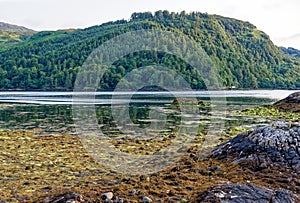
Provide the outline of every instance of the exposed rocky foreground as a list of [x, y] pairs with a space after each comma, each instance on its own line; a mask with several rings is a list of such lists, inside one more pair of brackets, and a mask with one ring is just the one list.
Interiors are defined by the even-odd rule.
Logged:
[[[196, 198], [198, 193], [223, 182], [244, 183], [248, 180], [255, 184], [266, 186], [275, 186], [266, 182], [262, 182], [260, 178], [256, 178], [251, 172], [246, 172], [236, 164], [210, 159], [199, 161], [196, 156], [197, 152], [197, 147], [193, 147], [182, 157], [181, 161], [166, 169], [157, 173], [147, 175], [135, 176], [118, 173], [105, 168], [99, 163], [95, 162], [89, 154], [84, 149], [79, 139], [73, 136], [64, 135], [58, 136], [34, 136], [32, 132], [26, 131], [0, 131], [0, 202], [95, 202], [104, 202], [101, 194], [112, 192], [114, 202], [117, 198], [122, 202], [142, 202], [150, 199], [154, 202], [192, 202]], [[136, 153], [143, 153], [131, 148], [126, 150]], [[116, 143], [121, 149], [124, 143], [120, 146]]]
[[[211, 166], [203, 168], [197, 165], [200, 161], [196, 159], [195, 154], [191, 153], [189, 159], [182, 160], [189, 165], [176, 166], [170, 170], [165, 171], [160, 175], [155, 175], [161, 182], [155, 184], [166, 184], [166, 181], [175, 185], [182, 190], [191, 190], [190, 194], [193, 198], [180, 197], [180, 196], [171, 197], [171, 195], [156, 199], [156, 201], [183, 202], [230, 202], [235, 203], [252, 202], [269, 203], [267, 202], [279, 203], [283, 202], [288, 203], [300, 202], [300, 182], [299, 178], [300, 172], [300, 127], [298, 123], [281, 122], [277, 122], [270, 126], [263, 127], [240, 134], [226, 143], [216, 148], [212, 153], [211, 158], [224, 162], [238, 166], [236, 176], [242, 177], [241, 172], [245, 174], [244, 178], [245, 182], [235, 181], [236, 183], [229, 181], [214, 181], [213, 179], [222, 177], [228, 180], [235, 180], [229, 178], [223, 170], [227, 167], [223, 165], [215, 165], [211, 159]], [[180, 185], [185, 182], [179, 176], [186, 176], [185, 180], [194, 181], [200, 181], [198, 174], [205, 176], [212, 177], [213, 183], [205, 189], [202, 187], [189, 186], [183, 189]], [[63, 197], [59, 196], [53, 197], [53, 201], [62, 202], [68, 201], [66, 197], [70, 197], [69, 201], [73, 200], [79, 202], [86, 202], [82, 196], [75, 194], [71, 195], [67, 192]], [[136, 201], [147, 202], [144, 198], [149, 198], [141, 194]], [[127, 202], [127, 200], [115, 198], [115, 202]], [[43, 202], [52, 202], [45, 199]], [[206, 159], [202, 164], [208, 161]], [[159, 196], [163, 194], [155, 194]]]
[[[299, 172], [299, 141], [300, 128], [298, 123], [278, 122], [273, 125], [256, 129], [241, 134], [215, 149], [209, 159], [199, 160], [197, 156], [198, 148], [193, 146], [179, 163], [160, 172], [146, 176], [132, 176], [110, 171], [94, 161], [85, 151], [76, 137], [66, 135], [62, 136], [47, 136], [37, 137], [26, 131], [0, 131], [0, 177], [0, 199], [4, 202], [40, 202], [47, 203], [54, 202], [58, 203], [73, 202], [181, 202], [254, 202], [258, 199], [262, 202], [299, 202], [300, 187]], [[104, 198], [103, 194], [109, 194], [113, 194], [112, 201]]]

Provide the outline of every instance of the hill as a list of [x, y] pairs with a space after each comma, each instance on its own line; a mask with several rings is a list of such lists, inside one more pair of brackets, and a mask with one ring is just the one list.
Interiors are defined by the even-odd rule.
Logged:
[[14, 25], [2, 22], [0, 22], [0, 30], [10, 32], [26, 33], [32, 32], [36, 32], [33, 30], [29, 29], [22, 26]]
[[289, 56], [296, 59], [300, 59], [300, 50], [298, 50], [294, 48], [290, 47], [286, 48], [284, 47], [280, 47], [280, 50], [284, 52], [282, 53], [284, 53]]
[[[0, 51], [0, 60], [4, 62], [0, 64], [0, 88], [5, 89], [23, 88], [22, 89], [72, 88], [78, 71], [91, 52], [104, 42], [120, 34], [141, 29], [154, 29], [169, 30], [186, 35], [191, 39], [200, 44], [209, 56], [217, 68], [225, 87], [235, 86], [239, 88], [300, 88], [299, 62], [286, 55], [276, 46], [272, 42], [268, 36], [250, 23], [220, 16], [197, 12], [189, 13], [171, 13], [167, 11], [158, 11], [153, 14], [149, 12], [143, 13], [134, 13], [130, 20], [120, 20], [80, 30], [46, 31], [37, 33], [21, 42]], [[118, 80], [128, 72], [135, 68], [159, 62], [168, 65], [172, 64], [173, 68], [181, 73], [184, 77], [193, 87], [198, 89], [205, 88], [201, 76], [181, 60], [167, 54], [155, 53], [136, 53], [115, 62], [113, 67], [105, 74], [105, 79], [98, 88], [112, 88], [117, 84]]]
[[10, 24], [2, 22], [0, 22], [0, 49], [11, 45], [16, 44], [23, 41], [27, 38], [35, 33], [35, 31], [24, 27]]

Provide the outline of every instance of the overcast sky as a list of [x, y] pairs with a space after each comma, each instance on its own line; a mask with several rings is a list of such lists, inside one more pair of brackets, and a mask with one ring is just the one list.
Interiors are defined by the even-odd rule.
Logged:
[[20, 25], [37, 30], [54, 30], [68, 28], [83, 28], [113, 20], [124, 19], [128, 19], [133, 12], [164, 10], [179, 12], [183, 10], [188, 12], [193, 11], [206, 12], [210, 14], [216, 14], [239, 19], [251, 22], [261, 30], [267, 33], [276, 44], [282, 46], [291, 46], [300, 49], [300, 0], [106, 0], [86, 0], [82, 1], [76, 0], [0, 0], [0, 21]]

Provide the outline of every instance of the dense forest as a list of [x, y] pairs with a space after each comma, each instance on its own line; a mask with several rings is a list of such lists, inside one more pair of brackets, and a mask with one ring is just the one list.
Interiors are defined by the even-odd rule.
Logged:
[[[144, 29], [157, 29], [176, 32], [187, 36], [200, 45], [210, 58], [220, 75], [224, 87], [253, 88], [300, 88], [300, 69], [299, 61], [283, 53], [278, 47], [273, 44], [267, 35], [248, 22], [199, 12], [186, 13], [186, 12], [177, 13], [165, 11], [158, 11], [153, 14], [149, 12], [141, 13], [133, 13], [129, 20], [120, 20], [84, 29], [72, 30], [46, 31], [34, 33], [13, 44], [0, 44], [0, 89], [73, 89], [77, 73], [92, 51], [108, 40], [118, 35], [132, 31]], [[193, 88], [202, 89], [205, 85], [200, 74], [183, 61], [171, 55], [153, 52], [149, 53], [140, 52], [129, 55], [115, 62], [111, 68], [106, 71], [105, 77], [98, 87], [104, 89], [112, 89], [125, 74], [134, 69], [151, 64], [162, 64], [172, 68], [180, 73]]]

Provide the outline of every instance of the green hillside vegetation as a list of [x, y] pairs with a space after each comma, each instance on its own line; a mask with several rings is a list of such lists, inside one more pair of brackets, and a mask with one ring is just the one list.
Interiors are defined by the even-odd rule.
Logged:
[[[134, 13], [130, 20], [120, 20], [80, 30], [41, 32], [35, 34], [23, 41], [0, 51], [0, 88], [5, 89], [46, 89], [73, 88], [78, 71], [91, 52], [104, 42], [120, 34], [141, 29], [158, 29], [171, 31], [184, 34], [201, 45], [216, 66], [223, 83], [223, 87], [254, 88], [300, 88], [300, 79], [299, 62], [286, 55], [276, 46], [272, 43], [267, 35], [248, 22], [244, 22], [239, 20], [196, 12], [190, 13], [171, 13], [167, 11], [158, 11], [153, 14], [149, 12], [143, 13]], [[113, 88], [126, 73], [136, 68], [152, 64], [163, 64], [180, 72], [193, 88], [201, 89], [205, 87], [200, 74], [187, 64], [174, 56], [162, 53], [156, 53], [138, 52], [125, 57], [115, 62], [114, 66], [105, 73], [105, 78], [98, 87], [105, 89]]]
[[27, 38], [35, 33], [36, 32], [32, 30], [27, 28], [15, 25], [8, 24], [6, 23], [0, 22], [0, 50], [2, 50], [6, 48], [19, 43], [26, 40]]

